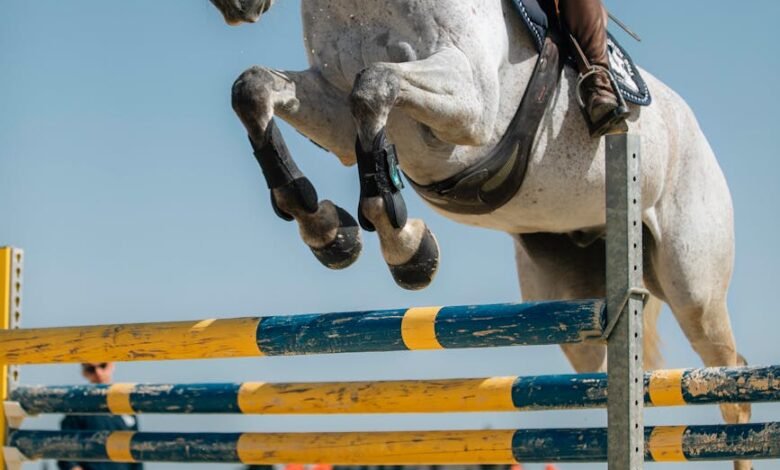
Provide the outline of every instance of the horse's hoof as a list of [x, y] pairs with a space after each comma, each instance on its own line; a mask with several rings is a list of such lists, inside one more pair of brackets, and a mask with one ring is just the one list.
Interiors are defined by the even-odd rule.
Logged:
[[362, 250], [362, 244], [360, 234], [360, 229], [354, 218], [348, 212], [337, 206], [336, 207], [339, 220], [339, 225], [336, 236], [330, 243], [320, 248], [309, 247], [315, 256], [324, 266], [335, 270], [347, 268], [357, 260]]
[[437, 272], [439, 264], [439, 248], [437, 240], [431, 231], [426, 227], [425, 231], [418, 249], [411, 259], [405, 263], [400, 265], [389, 265], [391, 273], [395, 281], [400, 287], [410, 290], [418, 290], [426, 288], [431, 283]]

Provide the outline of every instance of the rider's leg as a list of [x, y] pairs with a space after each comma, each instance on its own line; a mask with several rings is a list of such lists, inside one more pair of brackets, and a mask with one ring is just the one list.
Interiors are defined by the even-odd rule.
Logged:
[[579, 60], [579, 73], [588, 75], [582, 83], [583, 102], [591, 123], [599, 123], [619, 107], [618, 99], [609, 76], [609, 67], [606, 30], [607, 16], [601, 0], [560, 0], [559, 5], [561, 18], [566, 28], [572, 35], [581, 49], [585, 60]]

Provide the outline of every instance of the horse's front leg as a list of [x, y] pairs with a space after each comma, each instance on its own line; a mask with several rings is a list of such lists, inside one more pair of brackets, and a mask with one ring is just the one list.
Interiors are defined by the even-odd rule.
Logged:
[[261, 167], [271, 193], [271, 203], [278, 216], [289, 221], [295, 219], [299, 226], [301, 237], [322, 264], [333, 269], [345, 268], [356, 260], [361, 250], [360, 232], [356, 220], [345, 211], [328, 200], [320, 201], [313, 186], [295, 164], [273, 119], [275, 114], [290, 123], [309, 138], [336, 154], [347, 164], [353, 158], [350, 150], [356, 134], [352, 126], [343, 126], [344, 118], [349, 122], [350, 114], [342, 96], [337, 95], [316, 71], [294, 72], [281, 72], [260, 67], [254, 67], [242, 73], [233, 86], [233, 107], [246, 128], [256, 157]]
[[359, 136], [356, 149], [361, 185], [361, 197], [358, 213], [361, 226], [369, 231], [377, 230], [383, 254], [397, 283], [407, 289], [422, 289], [431, 282], [438, 268], [439, 250], [435, 238], [423, 221], [416, 219], [407, 220], [406, 208], [400, 192], [402, 186], [394, 146], [387, 140], [385, 129], [390, 112], [397, 107], [414, 119], [427, 126], [436, 137], [451, 144], [470, 145], [481, 145], [486, 143], [492, 135], [497, 105], [498, 86], [496, 74], [479, 70], [480, 64], [472, 64], [462, 52], [454, 48], [444, 50], [424, 60], [399, 63], [377, 63], [362, 71], [356, 78], [350, 101]]

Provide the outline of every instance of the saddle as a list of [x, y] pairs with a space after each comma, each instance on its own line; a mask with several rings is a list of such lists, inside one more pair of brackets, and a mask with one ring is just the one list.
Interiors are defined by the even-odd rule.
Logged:
[[[610, 66], [610, 70], [615, 78], [620, 92], [625, 100], [636, 105], [645, 106], [649, 105], [652, 100], [649, 90], [636, 64], [625, 49], [611, 33], [607, 32], [607, 43]], [[550, 28], [550, 23], [546, 14], [539, 4], [537, 0], [511, 0], [528, 31], [537, 47], [537, 50], [541, 52], [546, 37]], [[573, 54], [568, 53], [568, 48], [566, 48], [567, 55], [565, 64], [575, 66], [575, 61]]]
[[[427, 185], [420, 185], [407, 176], [407, 180], [417, 193], [429, 203], [447, 212], [474, 215], [491, 213], [505, 204], [517, 194], [524, 180], [532, 147], [542, 119], [558, 86], [564, 65], [575, 65], [573, 56], [560, 37], [558, 31], [550, 26], [547, 16], [536, 0], [511, 0], [538, 49], [539, 55], [535, 68], [517, 111], [500, 141], [482, 161], [445, 180]], [[651, 98], [649, 91], [635, 64], [623, 47], [608, 32], [608, 45], [611, 70], [621, 94], [626, 101], [642, 106], [650, 104]]]

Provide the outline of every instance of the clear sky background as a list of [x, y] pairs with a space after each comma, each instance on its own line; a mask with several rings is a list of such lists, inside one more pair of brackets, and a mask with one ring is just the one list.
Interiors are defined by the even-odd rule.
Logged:
[[[299, 239], [296, 227], [273, 216], [264, 183], [241, 126], [230, 107], [230, 86], [236, 77], [253, 63], [294, 70], [305, 68], [298, 0], [280, 0], [258, 25], [228, 28], [208, 1], [0, 0], [0, 243], [26, 249], [24, 325], [29, 327], [230, 317], [407, 306], [504, 302], [519, 299], [511, 239], [507, 235], [458, 225], [436, 215], [407, 191], [410, 213], [425, 218], [439, 238], [443, 256], [440, 273], [430, 289], [410, 293], [395, 286], [381, 258], [376, 237], [366, 233], [363, 257], [347, 271], [331, 272], [320, 266]], [[753, 364], [779, 363], [780, 316], [773, 302], [780, 260], [777, 238], [780, 155], [777, 148], [780, 62], [775, 34], [780, 2], [769, 0], [744, 2], [744, 12], [731, 11], [733, 2], [695, 0], [609, 1], [610, 8], [644, 37], [640, 45], [618, 33], [638, 61], [684, 96], [697, 114], [729, 181], [736, 209], [737, 261], [729, 303], [739, 348]], [[557, 347], [484, 350], [163, 363], [121, 364], [115, 379], [136, 382], [291, 381], [466, 377], [563, 373], [571, 370]], [[604, 425], [604, 412], [330, 417], [142, 417], [144, 430], [263, 431], [315, 431], [584, 426]], [[322, 195], [355, 212], [358, 194], [356, 173], [284, 126], [288, 146]], [[669, 367], [701, 365], [667, 311], [660, 323]], [[716, 407], [647, 411], [650, 424], [703, 424], [721, 422]], [[78, 366], [27, 366], [22, 371], [24, 383], [80, 383]], [[780, 420], [780, 404], [755, 406], [755, 421]], [[30, 427], [55, 427], [57, 420], [51, 417], [29, 422]], [[685, 466], [692, 469], [731, 468], [729, 464]], [[776, 461], [756, 464], [758, 470], [780, 468]], [[563, 468], [597, 469], [604, 465], [582, 465]], [[679, 468], [656, 463], [652, 468]]]

